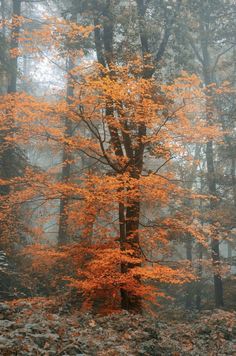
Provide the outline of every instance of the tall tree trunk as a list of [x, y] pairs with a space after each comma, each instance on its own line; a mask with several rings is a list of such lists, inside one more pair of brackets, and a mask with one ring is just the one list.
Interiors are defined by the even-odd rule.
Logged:
[[[186, 294], [185, 305], [186, 309], [191, 309], [193, 306], [193, 283], [188, 283], [186, 287]], [[192, 264], [193, 257], [192, 254], [192, 246], [193, 242], [191, 236], [187, 236], [186, 247], [186, 257], [190, 264]]]
[[[13, 17], [12, 23], [13, 27], [11, 35], [10, 50], [12, 50], [17, 51], [19, 47], [19, 42], [20, 26], [18, 23], [18, 17], [21, 16], [21, 0], [13, 0], [13, 10], [12, 19]], [[10, 62], [10, 67], [11, 73], [8, 88], [8, 93], [14, 93], [16, 92], [17, 82], [18, 56], [16, 55], [13, 57], [11, 57]]]
[[[202, 276], [203, 268], [202, 264], [203, 254], [203, 247], [201, 243], [199, 243], [198, 246], [198, 259], [199, 259], [197, 271], [198, 280], [197, 282], [196, 301], [196, 307], [199, 311], [201, 309], [202, 303]], [[203, 202], [201, 198], [200, 201], [200, 206], [201, 222], [202, 227], [204, 223], [203, 216]], [[203, 176], [201, 171], [200, 173], [200, 182], [201, 186], [200, 190], [200, 194], [203, 194]]]
[[197, 275], [199, 279], [199, 280], [197, 283], [196, 300], [196, 307], [199, 311], [201, 309], [202, 299], [202, 280], [201, 282], [202, 276], [202, 271], [203, 273], [202, 264], [203, 252], [203, 248], [202, 244], [199, 244], [198, 247], [199, 249], [198, 254], [199, 262], [197, 271]]
[[[216, 235], [215, 237], [213, 237], [211, 242], [212, 254], [213, 266], [215, 270], [214, 273], [214, 280], [215, 302], [215, 306], [218, 308], [224, 306], [223, 297], [223, 286], [222, 279], [219, 273], [220, 265], [220, 244], [219, 240]], [[216, 181], [213, 156], [214, 158], [213, 147], [213, 142], [210, 140], [207, 144], [206, 153], [207, 166], [208, 176], [208, 184], [209, 192], [212, 196], [216, 197], [217, 193], [216, 185]], [[216, 206], [215, 200], [211, 199], [210, 207], [212, 212], [213, 212]]]
[[[131, 250], [133, 254], [130, 256], [141, 260], [141, 253], [139, 241], [139, 223], [140, 205], [140, 201], [133, 201], [129, 200], [129, 206], [126, 210], [125, 223], [125, 237], [121, 244], [121, 249], [126, 251]], [[142, 298], [138, 295], [133, 294], [126, 290], [121, 289], [121, 304], [122, 308], [131, 311], [141, 313], [142, 309]], [[131, 270], [136, 267], [140, 267], [142, 262], [130, 263], [121, 263], [121, 270], [123, 273], [127, 273]], [[137, 276], [136, 279], [137, 283], [140, 283], [140, 280]]]
[[[69, 200], [67, 196], [61, 197], [60, 202], [59, 223], [58, 240], [58, 244], [61, 245], [65, 244], [69, 242], [68, 229], [68, 216]], [[68, 183], [71, 173], [71, 155], [68, 150], [68, 146], [65, 142], [63, 149], [62, 158], [62, 162], [61, 183]], [[68, 73], [67, 92], [67, 102], [69, 106], [74, 93], [72, 80], [70, 76], [70, 72], [73, 67], [73, 60], [69, 55], [67, 69]], [[70, 138], [72, 135], [73, 126], [71, 120], [65, 117], [65, 138]]]
[[[6, 129], [0, 130], [0, 144], [1, 148], [0, 159], [0, 178], [8, 180], [22, 175], [25, 169], [26, 161], [19, 147], [15, 143], [11, 143], [6, 137], [13, 137], [14, 133], [14, 115], [13, 115], [15, 104], [15, 95], [17, 91], [17, 81], [18, 59], [17, 50], [18, 52], [19, 44], [20, 26], [18, 17], [21, 16], [21, 0], [12, 0], [12, 27], [10, 35], [10, 53], [6, 56], [8, 85], [7, 86], [7, 93], [11, 98], [11, 105], [5, 114], [5, 123]], [[10, 183], [5, 185], [1, 185], [0, 190], [0, 195], [7, 196], [10, 192]], [[14, 216], [14, 221], [18, 220], [18, 210], [14, 212], [14, 206], [10, 214]], [[2, 7], [3, 17], [6, 15], [4, 13], [6, 4], [3, 0], [1, 3]], [[2, 224], [1, 225], [0, 230], [0, 234], [4, 239], [4, 234]], [[17, 228], [17, 232], [20, 237], [20, 232]], [[13, 57], [11, 52], [16, 52]], [[3, 34], [5, 35], [4, 30], [3, 28]], [[2, 204], [0, 208], [2, 208]]]
[[5, 39], [6, 33], [5, 17], [6, 6], [5, 1], [6, 0], [1, 0], [1, 15], [3, 23], [2, 26], [2, 34], [4, 39]]
[[[0, 158], [1, 172], [1, 178], [8, 179], [13, 177], [17, 175], [18, 168], [19, 162], [16, 162], [15, 151], [15, 147], [6, 142], [5, 137], [10, 134], [11, 135], [13, 134], [12, 129], [13, 122], [14, 120], [12, 116], [12, 111], [10, 108], [8, 112], [8, 120], [7, 125], [9, 129], [0, 131], [0, 141], [3, 148]], [[19, 44], [19, 39], [20, 27], [18, 24], [18, 18], [21, 14], [21, 0], [13, 0], [12, 5], [13, 5], [12, 12], [12, 23], [13, 25], [11, 33], [10, 44], [10, 50], [18, 50]], [[14, 58], [10, 58], [9, 72], [8, 75], [9, 79], [7, 91], [8, 94], [12, 94], [16, 93], [17, 87], [17, 71], [18, 57], [17, 54]], [[0, 194], [4, 195], [8, 194], [10, 189], [9, 185], [2, 185], [0, 189]], [[14, 107], [14, 100], [12, 104]]]
[[[208, 36], [208, 26], [209, 18], [210, 14], [206, 10], [204, 6], [204, 2], [202, 0], [202, 11], [203, 9], [202, 17], [200, 25], [201, 37], [202, 62], [203, 76], [206, 87], [210, 85], [214, 82], [213, 79], [213, 75], [211, 66], [211, 62], [209, 49]], [[214, 275], [214, 284], [215, 304], [216, 308], [224, 306], [223, 297], [223, 286], [222, 279], [220, 275], [217, 271], [220, 267], [220, 244], [219, 239], [213, 235], [211, 243], [213, 266], [215, 270]], [[214, 161], [214, 155], [213, 142], [211, 139], [206, 145], [207, 176], [209, 194], [215, 197], [217, 196], [217, 190], [215, 170]], [[209, 91], [208, 95], [206, 112], [209, 125], [211, 125], [213, 116], [212, 107], [213, 106], [211, 92]], [[216, 205], [215, 200], [211, 199], [210, 208], [213, 214]]]
[[[187, 179], [186, 189], [191, 190], [193, 186], [194, 178], [196, 176], [198, 165], [194, 163], [199, 159], [200, 152], [201, 150], [201, 146], [197, 144], [195, 148], [194, 159], [193, 163], [192, 168], [189, 175], [187, 175]], [[194, 290], [193, 291], [194, 282], [193, 282], [186, 284], [186, 290], [185, 307], [190, 310], [193, 306]], [[186, 257], [190, 264], [192, 265], [193, 259], [193, 239], [191, 235], [187, 235], [186, 238], [186, 242], [185, 246], [186, 250]], [[184, 205], [185, 205], [189, 210], [191, 206], [191, 202], [189, 199], [185, 199]], [[183, 179], [184, 181], [184, 176]]]

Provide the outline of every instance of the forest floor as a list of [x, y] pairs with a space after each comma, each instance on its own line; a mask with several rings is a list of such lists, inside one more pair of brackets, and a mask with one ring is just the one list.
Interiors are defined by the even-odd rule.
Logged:
[[96, 316], [89, 313], [84, 314], [77, 312], [67, 314], [48, 308], [45, 302], [39, 299], [37, 302], [23, 301], [15, 303], [0, 303], [0, 356], [11, 355], [43, 355], [47, 356], [56, 355], [75, 355], [79, 356], [86, 355], [92, 356], [141, 355], [171, 355], [175, 356], [182, 355], [216, 356], [225, 355], [236, 355], [236, 312], [230, 312], [217, 310], [200, 312], [198, 317], [191, 321], [165, 321], [159, 317], [155, 320], [144, 317], [123, 312], [106, 316]]

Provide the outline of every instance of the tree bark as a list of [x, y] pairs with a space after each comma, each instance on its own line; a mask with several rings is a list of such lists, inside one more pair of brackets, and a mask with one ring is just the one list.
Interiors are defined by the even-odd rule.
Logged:
[[[12, 129], [13, 122], [14, 120], [12, 116], [12, 111], [10, 108], [7, 114], [8, 116], [8, 129], [0, 131], [0, 141], [3, 148], [0, 158], [1, 172], [1, 178], [6, 179], [12, 178], [18, 174], [19, 162], [20, 161], [16, 162], [16, 148], [5, 141], [5, 136], [13, 134]], [[10, 50], [17, 50], [19, 46], [19, 42], [20, 26], [16, 24], [18, 23], [17, 17], [21, 16], [21, 0], [13, 0], [12, 5], [12, 18], [13, 28], [11, 32], [10, 45]], [[17, 55], [13, 58], [11, 57], [9, 61], [10, 64], [8, 73], [9, 79], [7, 91], [8, 94], [15, 94], [17, 90], [17, 77], [18, 59]], [[10, 189], [9, 185], [2, 185], [0, 189], [0, 195], [6, 195], [9, 193]], [[14, 101], [12, 105], [14, 106]]]
[[[200, 26], [201, 47], [203, 60], [202, 65], [204, 82], [207, 87], [214, 82], [212, 76], [211, 64], [208, 39], [209, 33], [208, 23], [210, 14], [206, 10], [203, 5], [205, 4], [202, 1], [202, 16]], [[208, 188], [209, 192], [212, 196], [217, 197], [217, 190], [215, 170], [214, 161], [214, 155], [213, 142], [211, 139], [206, 145], [207, 176]], [[218, 272], [214, 272], [214, 283], [215, 305], [218, 308], [224, 306], [223, 297], [223, 285], [221, 276]], [[213, 266], [216, 270], [220, 268], [220, 248], [219, 239], [213, 236], [211, 243]], [[206, 111], [207, 113], [207, 118], [209, 122], [210, 126], [213, 114], [211, 110], [212, 106], [212, 97], [210, 92], [209, 92]], [[215, 200], [211, 199], [210, 205], [210, 209], [213, 213], [216, 206]]]
[[[21, 14], [21, 0], [13, 0], [13, 15], [12, 13], [13, 21], [13, 29], [11, 35], [10, 50], [18, 50], [19, 46], [19, 42], [20, 26], [16, 24], [18, 23], [18, 19], [17, 19]], [[8, 93], [14, 93], [16, 92], [17, 82], [17, 71], [18, 57], [17, 55], [10, 59], [10, 68], [11, 72], [10, 79], [8, 86]]]
[[[69, 242], [68, 229], [68, 216], [69, 200], [67, 196], [61, 197], [60, 202], [59, 223], [58, 240], [58, 244], [61, 245], [65, 244]], [[63, 149], [62, 160], [63, 167], [62, 165], [61, 180], [62, 183], [68, 183], [70, 178], [71, 172], [71, 156], [68, 151], [68, 147], [65, 142]], [[67, 95], [67, 102], [69, 106], [74, 93], [72, 80], [70, 76], [70, 72], [73, 67], [73, 61], [69, 56], [67, 69], [68, 71]], [[73, 129], [71, 120], [65, 117], [65, 138], [70, 138], [72, 135], [72, 131]]]
[[[193, 283], [188, 283], [186, 287], [186, 294], [185, 305], [186, 309], [192, 309], [193, 305]], [[192, 244], [193, 242], [191, 236], [187, 236], [186, 247], [186, 257], [189, 262], [190, 263], [192, 264], [193, 257], [192, 254]]]
[[197, 274], [198, 274], [199, 281], [197, 283], [196, 301], [196, 307], [199, 311], [201, 309], [202, 303], [202, 280], [201, 282], [202, 274], [202, 270], [203, 272], [202, 265], [203, 251], [203, 247], [200, 243], [199, 245], [199, 250], [198, 255], [199, 261]]
[[[212, 253], [213, 267], [215, 268], [214, 277], [215, 304], [217, 308], [224, 306], [223, 295], [223, 286], [222, 279], [219, 273], [216, 271], [220, 269], [220, 243], [218, 237], [213, 237], [211, 243]], [[209, 141], [207, 144], [206, 153], [207, 166], [208, 176], [208, 186], [209, 192], [212, 196], [217, 197], [216, 181], [213, 156], [214, 158], [213, 147], [213, 142]], [[216, 206], [215, 201], [211, 199], [210, 206], [211, 211], [213, 212]]]

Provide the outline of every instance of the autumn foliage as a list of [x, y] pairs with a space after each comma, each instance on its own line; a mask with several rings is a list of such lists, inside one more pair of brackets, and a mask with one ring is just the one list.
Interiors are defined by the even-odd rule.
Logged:
[[[189, 215], [188, 204], [193, 206], [210, 198], [205, 195], [195, 193], [181, 184], [176, 166], [182, 160], [190, 169], [194, 164], [193, 147], [213, 139], [221, 141], [223, 132], [215, 123], [208, 125], [205, 115], [207, 96], [197, 76], [182, 72], [176, 80], [169, 83], [163, 83], [148, 75], [148, 66], [146, 61], [137, 56], [122, 64], [111, 62], [105, 67], [94, 60], [87, 60], [81, 46], [94, 32], [94, 27], [86, 27], [64, 20], [48, 19], [48, 23], [37, 30], [29, 31], [26, 24], [19, 39], [20, 46], [15, 52], [12, 48], [10, 56], [20, 56], [20, 51], [29, 52], [39, 58], [49, 45], [54, 55], [53, 61], [67, 57], [71, 64], [66, 73], [67, 91], [58, 92], [55, 100], [49, 100], [22, 92], [2, 95], [0, 99], [0, 129], [4, 136], [4, 145], [1, 150], [18, 145], [22, 150], [32, 146], [39, 151], [46, 148], [51, 155], [57, 158], [57, 163], [43, 170], [29, 165], [22, 176], [1, 179], [0, 185], [11, 187], [7, 196], [1, 196], [1, 228], [4, 243], [9, 246], [14, 241], [20, 243], [23, 235], [27, 235], [32, 244], [24, 249], [24, 254], [31, 255], [33, 270], [45, 275], [52, 272], [52, 288], [61, 283], [80, 292], [83, 296], [84, 307], [102, 303], [101, 309], [113, 310], [120, 307], [139, 311], [143, 302], [159, 303], [159, 298], [165, 296], [158, 286], [165, 284], [183, 284], [196, 280], [197, 276], [187, 262], [171, 260], [171, 248], [173, 241], [180, 240], [184, 236], [189, 236], [207, 248], [211, 227], [202, 227], [194, 210]], [[48, 245], [43, 226], [53, 219], [63, 232], [59, 246]], [[44, 209], [36, 228], [30, 221], [35, 206]], [[19, 18], [19, 26], [26, 20]]]

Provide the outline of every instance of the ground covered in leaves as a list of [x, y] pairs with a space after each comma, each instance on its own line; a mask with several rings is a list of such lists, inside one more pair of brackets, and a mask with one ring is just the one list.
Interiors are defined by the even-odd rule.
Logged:
[[62, 310], [50, 309], [45, 302], [41, 301], [34, 302], [20, 301], [14, 304], [0, 303], [0, 355], [48, 355], [75, 355], [79, 356], [86, 355], [92, 356], [133, 355], [171, 355], [175, 356], [182, 355], [236, 355], [236, 313], [216, 310], [201, 313], [191, 321], [164, 321], [159, 317], [154, 320], [143, 316], [133, 315], [124, 312], [107, 316], [95, 316], [91, 314], [75, 312], [70, 314], [65, 314]]

